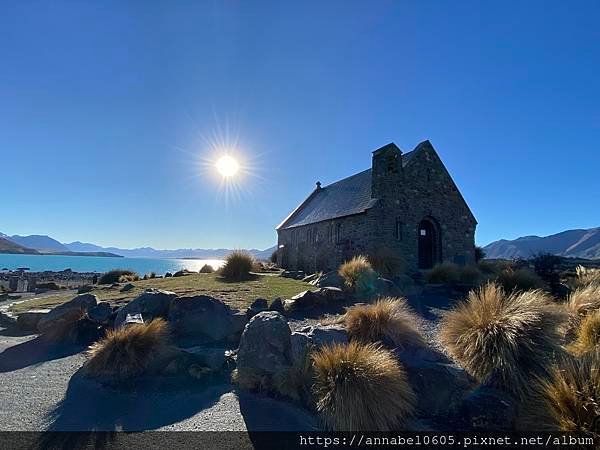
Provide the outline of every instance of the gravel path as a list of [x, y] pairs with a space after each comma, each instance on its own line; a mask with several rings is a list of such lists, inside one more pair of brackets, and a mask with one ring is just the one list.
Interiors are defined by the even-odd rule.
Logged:
[[205, 382], [162, 379], [147, 380], [125, 390], [118, 391], [104, 387], [83, 377], [78, 372], [85, 359], [82, 348], [66, 345], [46, 345], [33, 336], [7, 336], [5, 331], [0, 331], [0, 431], [26, 431], [64, 430], [73, 431], [104, 430], [109, 431], [122, 430], [231, 431], [262, 430], [310, 430], [316, 427], [313, 417], [291, 404], [252, 394], [236, 394], [226, 377]]

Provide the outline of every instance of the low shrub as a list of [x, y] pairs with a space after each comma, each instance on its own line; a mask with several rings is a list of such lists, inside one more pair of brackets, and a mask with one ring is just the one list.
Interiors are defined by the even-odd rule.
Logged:
[[201, 268], [199, 272], [200, 273], [213, 273], [215, 272], [214, 268], [210, 265], [208, 264], [204, 264]]
[[599, 438], [600, 406], [600, 354], [597, 350], [585, 354], [579, 358], [565, 357], [553, 370], [549, 378], [541, 381], [542, 405], [554, 428], [567, 432], [581, 432]]
[[320, 414], [327, 428], [334, 431], [388, 431], [397, 430], [399, 425], [413, 412], [416, 402], [416, 397], [408, 382], [404, 369], [391, 352], [374, 344], [364, 344], [350, 341], [350, 344], [326, 346], [312, 355], [313, 365], [315, 373], [313, 391], [316, 403], [316, 409]]
[[475, 246], [475, 251], [474, 255], [475, 259], [475, 262], [478, 263], [485, 258], [486, 254], [485, 250], [481, 247], [479, 246]]
[[157, 276], [157, 274], [153, 271], [151, 272], [147, 275], [148, 277], [148, 279], [155, 279]]
[[540, 289], [544, 287], [544, 283], [540, 277], [528, 268], [513, 269], [512, 267], [507, 267], [499, 273], [495, 281], [501, 285], [505, 292], [522, 291], [526, 291]]
[[440, 341], [452, 357], [470, 374], [480, 382], [489, 382], [493, 375], [494, 384], [521, 397], [530, 389], [530, 375], [545, 375], [554, 353], [560, 353], [558, 328], [564, 321], [565, 317], [547, 295], [541, 291], [512, 292], [507, 295], [498, 284], [490, 283], [479, 289], [470, 292], [466, 301], [460, 303], [442, 319], [440, 331]]
[[47, 282], [37, 283], [36, 286], [37, 289], [46, 290], [59, 290], [66, 289], [66, 287], [57, 283], [53, 281], [49, 281], [51, 282]]
[[107, 332], [106, 337], [92, 345], [89, 351], [89, 359], [85, 366], [85, 371], [90, 376], [122, 380], [143, 374], [157, 358], [163, 356], [168, 349], [168, 330], [166, 322], [161, 319], [156, 319], [146, 324], [135, 324], [116, 329], [112, 329]]
[[98, 284], [110, 284], [118, 282], [126, 282], [135, 281], [139, 280], [139, 275], [135, 272], [130, 270], [120, 269], [116, 269], [105, 273], [98, 279]]
[[367, 293], [373, 290], [375, 281], [377, 277], [377, 273], [373, 269], [367, 258], [361, 255], [354, 257], [350, 260], [343, 263], [339, 268], [338, 274], [344, 279], [345, 285], [350, 291], [358, 293]]
[[367, 258], [373, 269], [385, 278], [392, 278], [403, 273], [405, 271], [406, 265], [404, 259], [387, 247], [383, 247], [376, 250], [371, 254]]
[[172, 276], [174, 275], [170, 272], [166, 272], [164, 276], [166, 278], [174, 277]]
[[534, 256], [530, 261], [533, 264], [535, 273], [543, 280], [548, 283], [555, 284], [560, 282], [560, 278], [559, 273], [563, 258], [554, 254], [541, 252]]
[[424, 345], [418, 326], [419, 320], [403, 298], [387, 298], [379, 300], [375, 304], [355, 306], [349, 309], [344, 316], [344, 322], [350, 338], [364, 343], [375, 342], [381, 342], [388, 346], [401, 348]]
[[577, 327], [577, 336], [576, 340], [569, 348], [574, 354], [582, 354], [597, 349], [600, 344], [600, 310], [596, 310], [583, 318]]
[[232, 372], [231, 377], [232, 382], [243, 390], [256, 391], [262, 391], [266, 392], [272, 390], [272, 382], [268, 376], [263, 373], [251, 368], [246, 367], [244, 368], [237, 368]]
[[458, 281], [460, 273], [458, 265], [451, 263], [442, 263], [438, 264], [426, 273], [425, 278], [428, 283], [439, 284], [450, 284], [455, 283]]
[[425, 274], [426, 282], [434, 284], [449, 284], [449, 285], [461, 283], [476, 286], [483, 282], [485, 277], [478, 267], [473, 265], [463, 266], [447, 262], [436, 265]]
[[220, 275], [227, 280], [239, 280], [248, 279], [250, 276], [250, 272], [253, 270], [255, 262], [253, 257], [248, 252], [242, 251], [234, 251], [227, 256], [223, 265], [219, 271]]
[[269, 259], [271, 263], [276, 264], [277, 264], [278, 249], [277, 251], [277, 249], [273, 251]]

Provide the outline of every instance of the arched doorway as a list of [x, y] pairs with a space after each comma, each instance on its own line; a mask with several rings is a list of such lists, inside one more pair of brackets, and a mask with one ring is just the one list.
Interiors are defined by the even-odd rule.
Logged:
[[438, 227], [435, 221], [431, 218], [425, 218], [419, 223], [418, 230], [418, 264], [420, 269], [429, 269], [441, 261], [441, 250], [440, 235]]

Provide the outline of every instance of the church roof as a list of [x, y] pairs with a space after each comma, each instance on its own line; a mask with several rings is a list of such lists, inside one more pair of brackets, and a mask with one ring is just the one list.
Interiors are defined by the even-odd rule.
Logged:
[[[336, 182], [324, 187], [318, 188], [279, 225], [276, 229], [287, 229], [342, 217], [362, 213], [373, 207], [378, 200], [371, 197], [371, 168]], [[416, 150], [402, 154], [402, 163], [404, 167]]]

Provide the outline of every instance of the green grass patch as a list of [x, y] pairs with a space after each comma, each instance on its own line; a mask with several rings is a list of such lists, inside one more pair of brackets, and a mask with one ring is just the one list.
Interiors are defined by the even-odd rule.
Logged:
[[[180, 296], [186, 296], [202, 294], [212, 296], [221, 300], [234, 309], [246, 309], [256, 298], [265, 298], [269, 300], [279, 297], [286, 299], [306, 290], [314, 290], [318, 288], [300, 281], [273, 275], [256, 274], [249, 280], [234, 282], [225, 281], [217, 273], [212, 274], [191, 274], [180, 277], [151, 279], [132, 282], [135, 287], [127, 292], [120, 292], [121, 287], [97, 286], [90, 293], [96, 295], [100, 301], [107, 301], [114, 305], [122, 305], [127, 303], [149, 288], [163, 289], [174, 292]], [[61, 294], [36, 298], [12, 306], [10, 310], [14, 312], [21, 312], [33, 309], [52, 308], [72, 299], [76, 294]]]

